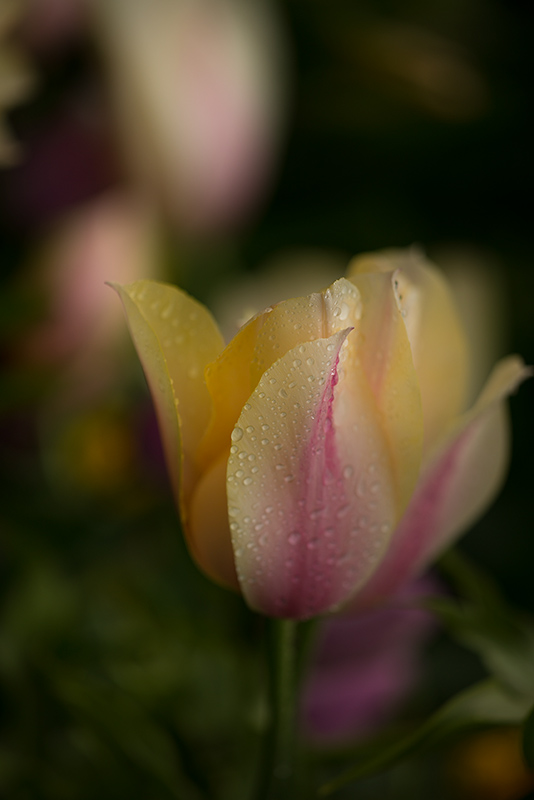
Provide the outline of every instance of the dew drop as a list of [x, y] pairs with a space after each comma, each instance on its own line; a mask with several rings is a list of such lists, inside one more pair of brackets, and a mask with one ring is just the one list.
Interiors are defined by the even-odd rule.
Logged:
[[251, 425], [246, 428], [246, 432], [249, 434], [253, 433], [255, 429], [254, 430], [254, 426]]
[[235, 427], [232, 432], [231, 436], [232, 442], [236, 442], [242, 439], [243, 435], [243, 430], [239, 427]]
[[287, 391], [283, 388], [281, 388], [278, 393], [280, 397], [285, 398], [289, 397]]
[[300, 540], [300, 534], [297, 531], [291, 532], [288, 537], [288, 543], [292, 546], [293, 546], [297, 545]]
[[337, 510], [336, 515], [337, 518], [342, 518], [346, 515], [350, 508], [350, 507], [347, 503], [346, 505], [342, 506]]
[[348, 317], [350, 309], [347, 303], [343, 302], [340, 307], [339, 312], [339, 316], [340, 320], [344, 320]]
[[243, 484], [246, 486], [248, 486], [252, 484], [253, 480], [251, 477], [246, 477], [245, 479], [244, 477]]

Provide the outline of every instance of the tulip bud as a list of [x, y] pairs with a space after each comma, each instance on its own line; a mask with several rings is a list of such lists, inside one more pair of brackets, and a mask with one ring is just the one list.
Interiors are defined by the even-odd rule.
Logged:
[[470, 367], [464, 333], [444, 276], [416, 251], [388, 251], [354, 260], [347, 276], [321, 292], [279, 303], [252, 318], [226, 347], [214, 320], [205, 308], [175, 287], [144, 281], [120, 289], [131, 331], [155, 401], [169, 467], [190, 550], [203, 571], [220, 583], [240, 589], [250, 606], [270, 616], [303, 619], [331, 610], [348, 602], [369, 603], [394, 591], [425, 566], [484, 509], [501, 483], [507, 461], [508, 439], [504, 399], [529, 374], [518, 357], [511, 357], [498, 364], [473, 408], [464, 410]]

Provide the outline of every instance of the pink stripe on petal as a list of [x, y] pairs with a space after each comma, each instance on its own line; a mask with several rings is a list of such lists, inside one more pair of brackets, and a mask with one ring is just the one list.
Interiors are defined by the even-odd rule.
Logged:
[[410, 504], [394, 535], [386, 556], [356, 601], [356, 606], [368, 605], [388, 596], [407, 580], [421, 571], [461, 534], [489, 504], [500, 487], [506, 471], [509, 455], [509, 430], [505, 399], [530, 372], [517, 357], [509, 357], [496, 366], [476, 406], [463, 417], [449, 441], [441, 450], [424, 472]]
[[[366, 513], [370, 495], [363, 482], [363, 472], [369, 464], [368, 455], [387, 449], [365, 414], [361, 422], [361, 430], [356, 432], [355, 420], [359, 418], [357, 401], [349, 418], [342, 408], [341, 418], [351, 429], [339, 425], [337, 417], [338, 400], [346, 393], [347, 386], [336, 386], [341, 377], [340, 352], [349, 331], [345, 330], [330, 337], [303, 344], [292, 350], [265, 372], [258, 386], [245, 406], [233, 435], [234, 442], [228, 465], [228, 497], [232, 536], [239, 580], [249, 605], [270, 616], [305, 618], [324, 612], [347, 600], [354, 590], [369, 574], [385, 545], [392, 525], [376, 525], [373, 514], [360, 527], [357, 512]], [[355, 463], [358, 453], [352, 445], [358, 441], [365, 456], [361, 464]], [[392, 507], [389, 483], [385, 495], [385, 506]], [[381, 519], [384, 515], [379, 502], [373, 502]], [[346, 459], [347, 450], [351, 453], [352, 463]]]
[[464, 453], [473, 437], [473, 431], [468, 428], [453, 444], [426, 475], [423, 481], [419, 486], [407, 510], [396, 531], [386, 556], [377, 571], [356, 599], [355, 606], [359, 607], [390, 596], [415, 574], [419, 573], [430, 558], [430, 553], [435, 551], [437, 542], [442, 536], [443, 520], [448, 504], [455, 501], [451, 491], [455, 477]]

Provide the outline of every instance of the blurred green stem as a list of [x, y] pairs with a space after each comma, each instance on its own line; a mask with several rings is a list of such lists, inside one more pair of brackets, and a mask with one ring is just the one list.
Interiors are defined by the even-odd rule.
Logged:
[[257, 800], [288, 800], [295, 798], [296, 714], [296, 660], [296, 639], [297, 623], [291, 620], [270, 620], [269, 656], [271, 723], [268, 738], [264, 768]]

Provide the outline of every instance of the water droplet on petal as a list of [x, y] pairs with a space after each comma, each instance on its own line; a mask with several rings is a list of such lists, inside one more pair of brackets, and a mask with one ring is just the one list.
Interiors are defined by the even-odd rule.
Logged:
[[235, 427], [232, 432], [231, 437], [232, 441], [235, 442], [239, 441], [243, 436], [243, 430], [239, 427]]

